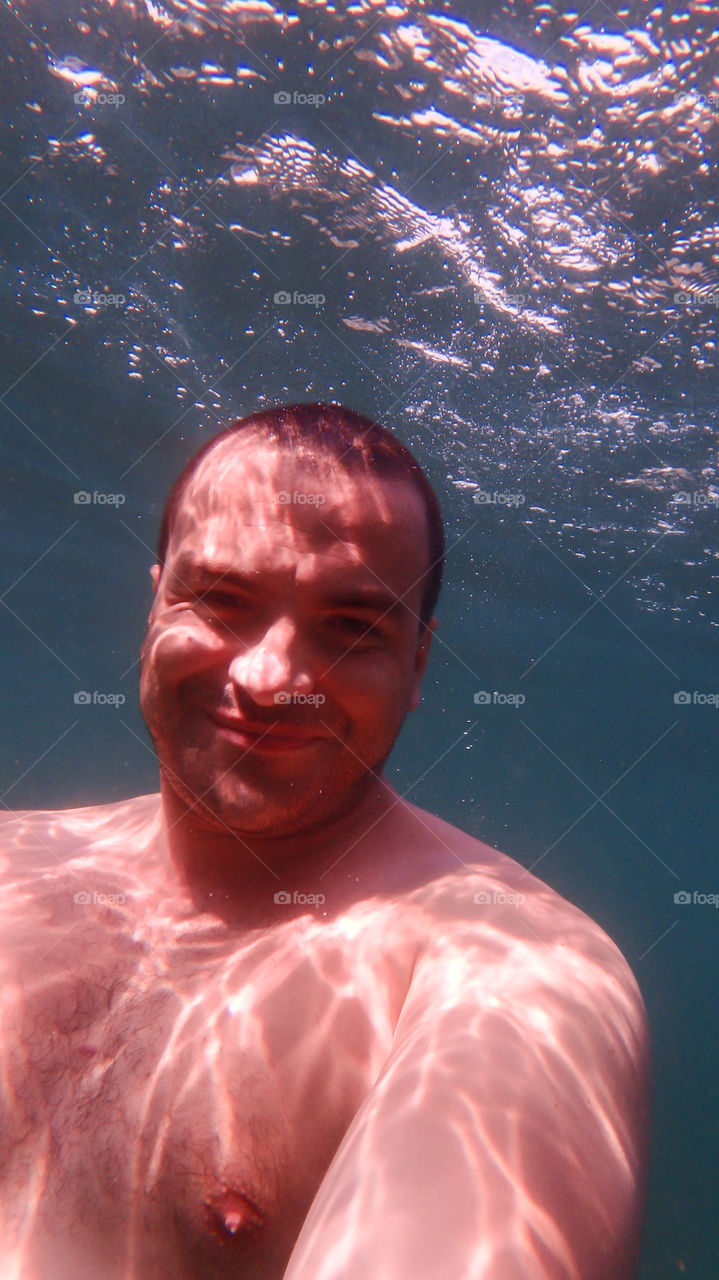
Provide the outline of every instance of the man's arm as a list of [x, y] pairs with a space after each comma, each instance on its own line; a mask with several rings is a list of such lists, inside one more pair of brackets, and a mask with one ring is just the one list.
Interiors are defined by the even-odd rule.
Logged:
[[635, 980], [619, 951], [595, 924], [571, 908], [569, 940], [538, 941], [537, 934], [516, 924], [446, 942], [439, 938], [418, 960], [386, 1067], [349, 1128], [312, 1205], [284, 1276], [289, 1280], [631, 1280], [637, 1269], [645, 1193], [650, 1101], [649, 1047], [645, 1011]]

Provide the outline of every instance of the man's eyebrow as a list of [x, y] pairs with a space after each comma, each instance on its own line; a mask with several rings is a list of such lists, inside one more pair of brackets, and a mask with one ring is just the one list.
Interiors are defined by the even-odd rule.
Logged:
[[230, 567], [203, 561], [199, 561], [186, 557], [179, 560], [174, 571], [175, 576], [181, 581], [201, 578], [210, 581], [245, 587], [251, 587], [256, 580], [254, 575], [244, 574]]
[[330, 590], [325, 592], [325, 600], [333, 607], [355, 609], [377, 609], [386, 612], [406, 606], [401, 598], [377, 589], [369, 588], [365, 590], [360, 589], [335, 593]]
[[[336, 591], [330, 586], [326, 586], [321, 593], [322, 604], [330, 607], [363, 610], [372, 609], [387, 613], [407, 607], [401, 598], [389, 592], [370, 586], [364, 588], [358, 587], [348, 591], [345, 587], [339, 587]], [[257, 589], [257, 579], [255, 575], [242, 573], [232, 568], [186, 557], [178, 561], [174, 574], [182, 581], [187, 579], [209, 581], [230, 587], [234, 586], [248, 590]]]

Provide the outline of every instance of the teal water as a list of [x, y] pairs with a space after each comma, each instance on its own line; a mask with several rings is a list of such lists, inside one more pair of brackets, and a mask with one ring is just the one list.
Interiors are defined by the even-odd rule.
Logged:
[[[86, 4], [55, 7], [31, 0], [2, 11], [7, 114], [2, 129], [2, 476], [3, 804], [13, 808], [93, 803], [157, 789], [156, 768], [137, 704], [137, 654], [150, 601], [149, 568], [163, 497], [182, 462], [209, 433], [263, 403], [335, 398], [390, 425], [426, 465], [444, 507], [450, 552], [423, 704], [405, 726], [387, 772], [408, 797], [514, 856], [603, 924], [636, 971], [651, 1018], [655, 1074], [654, 1152], [641, 1280], [714, 1276], [717, 1106], [716, 964], [719, 915], [711, 905], [674, 903], [675, 892], [717, 893], [717, 460], [716, 18], [709, 5], [665, 12], [643, 4], [619, 9], [461, 5], [262, 8]], [[524, 695], [522, 706], [475, 704], [478, 690]], [[75, 704], [78, 689], [125, 697], [123, 705]], [[521, 495], [514, 505], [472, 501], [478, 491]], [[76, 504], [77, 491], [124, 499]]]

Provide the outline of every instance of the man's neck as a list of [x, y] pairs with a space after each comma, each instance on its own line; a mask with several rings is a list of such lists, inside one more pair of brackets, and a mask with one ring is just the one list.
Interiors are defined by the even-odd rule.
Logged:
[[301, 912], [297, 910], [283, 911], [279, 917], [275, 894], [291, 894], [291, 907], [297, 906], [293, 895], [323, 894], [330, 914], [359, 889], [370, 867], [375, 865], [383, 847], [393, 847], [392, 834], [403, 820], [405, 806], [393, 788], [380, 776], [373, 777], [363, 797], [338, 818], [312, 831], [290, 831], [268, 837], [229, 829], [188, 805], [161, 773], [161, 789], [164, 837], [171, 870], [199, 910], [212, 910], [229, 919], [260, 927]]

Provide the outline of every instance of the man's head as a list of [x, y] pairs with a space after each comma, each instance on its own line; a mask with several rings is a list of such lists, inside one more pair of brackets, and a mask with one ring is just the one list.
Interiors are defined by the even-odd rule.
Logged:
[[163, 518], [154, 573], [155, 597], [142, 653], [141, 701], [167, 783], [209, 826], [269, 837], [319, 827], [351, 810], [381, 771], [408, 711], [416, 707], [435, 620], [431, 617], [441, 582], [444, 547], [441, 514], [432, 488], [412, 455], [383, 428], [339, 405], [285, 406], [246, 417], [207, 443], [188, 463], [170, 492]]

